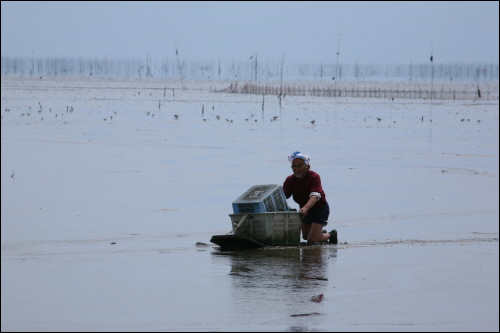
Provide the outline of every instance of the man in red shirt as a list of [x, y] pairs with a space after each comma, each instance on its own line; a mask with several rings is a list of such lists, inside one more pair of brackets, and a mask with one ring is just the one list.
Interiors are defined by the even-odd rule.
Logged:
[[310, 243], [328, 241], [333, 244], [338, 244], [337, 232], [334, 228], [330, 233], [322, 233], [322, 228], [327, 225], [329, 214], [329, 206], [326, 200], [326, 196], [322, 188], [320, 176], [315, 172], [310, 170], [310, 157], [302, 154], [297, 150], [287, 158], [292, 165], [293, 174], [287, 177], [283, 185], [284, 192], [287, 199], [293, 195], [293, 200], [299, 205], [302, 216], [301, 226], [303, 239]]

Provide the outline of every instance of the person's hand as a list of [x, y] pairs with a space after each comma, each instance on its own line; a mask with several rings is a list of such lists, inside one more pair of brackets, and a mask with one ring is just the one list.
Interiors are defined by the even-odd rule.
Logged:
[[304, 208], [302, 208], [299, 210], [302, 214], [301, 217], [304, 218], [307, 214], [308, 210]]

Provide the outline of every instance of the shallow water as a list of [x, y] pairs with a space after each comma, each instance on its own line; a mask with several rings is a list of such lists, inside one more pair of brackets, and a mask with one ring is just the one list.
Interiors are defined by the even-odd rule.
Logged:
[[[189, 90], [164, 90], [179, 83], [144, 80], [15, 79], [2, 77], [2, 223], [2, 330], [105, 331], [120, 330], [161, 331], [297, 331], [498, 330], [498, 168], [498, 102], [449, 101], [445, 103], [413, 100], [339, 99], [286, 96], [281, 110], [275, 96], [265, 96], [265, 111], [262, 115], [262, 96], [211, 93], [213, 83], [187, 82]], [[286, 156], [298, 148], [311, 156], [312, 169], [319, 173], [332, 211], [329, 226], [339, 231], [339, 246], [279, 248], [237, 252], [221, 252], [214, 245], [196, 246], [197, 241], [209, 244], [210, 236], [230, 232], [231, 203], [254, 184], [281, 184], [290, 172]]]
[[192, 246], [192, 239], [158, 239], [154, 242], [131, 236], [112, 245], [103, 241], [74, 244], [50, 244], [33, 246], [37, 251], [4, 257], [2, 276], [4, 306], [2, 312], [5, 330], [42, 330], [50, 328], [59, 331], [67, 330], [108, 331], [118, 330], [163, 331], [321, 331], [464, 330], [473, 329], [492, 330], [496, 327], [495, 317], [498, 313], [498, 265], [492, 261], [498, 256], [498, 241], [465, 242], [458, 244], [421, 244], [354, 246], [322, 246], [299, 248], [222, 252], [212, 247]]

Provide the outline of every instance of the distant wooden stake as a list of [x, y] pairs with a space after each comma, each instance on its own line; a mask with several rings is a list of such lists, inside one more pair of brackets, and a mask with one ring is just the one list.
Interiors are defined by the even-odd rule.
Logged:
[[264, 122], [264, 96], [266, 95], [263, 94], [262, 109], [262, 119]]
[[284, 56], [283, 54], [282, 59], [281, 73], [280, 88], [279, 100], [280, 108], [281, 108], [282, 91], [283, 74], [284, 60]]
[[255, 56], [255, 81], [257, 81], [257, 53]]
[[175, 44], [177, 60], [178, 64], [178, 68], [180, 73], [181, 79], [181, 83], [182, 89], [185, 89], [183, 82], [182, 68], [181, 67], [179, 58], [178, 51], [175, 39], [174, 40], [174, 44]]
[[434, 71], [433, 54], [433, 45], [431, 42], [431, 55], [430, 59], [431, 65], [431, 104], [433, 100], [433, 87]]
[[338, 49], [336, 55], [337, 55], [336, 66], [335, 81], [335, 85], [334, 89], [335, 93], [335, 98], [337, 95], [337, 84], [339, 77], [338, 72], [340, 48], [341, 34], [339, 34], [339, 38]]

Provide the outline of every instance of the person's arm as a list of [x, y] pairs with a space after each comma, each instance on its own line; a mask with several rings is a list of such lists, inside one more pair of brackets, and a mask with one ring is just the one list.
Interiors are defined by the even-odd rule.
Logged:
[[304, 217], [307, 215], [308, 210], [314, 206], [319, 199], [316, 195], [311, 195], [310, 198], [306, 204], [300, 210], [300, 211], [303, 215], [301, 216]]
[[288, 177], [287, 177], [282, 187], [287, 200], [289, 198], [290, 198], [292, 194], [291, 187], [291, 179]]

